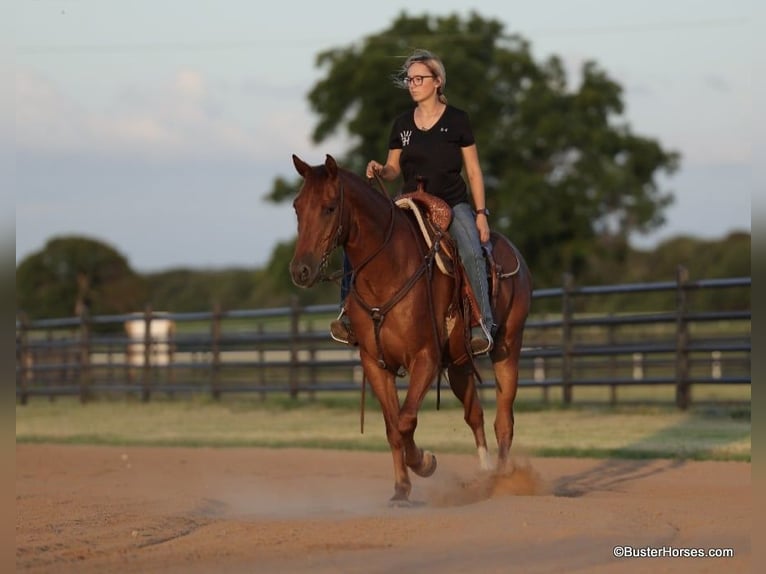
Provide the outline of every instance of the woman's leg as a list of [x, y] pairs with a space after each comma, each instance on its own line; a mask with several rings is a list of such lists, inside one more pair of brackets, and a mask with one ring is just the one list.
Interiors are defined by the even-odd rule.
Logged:
[[[469, 204], [461, 203], [453, 207], [453, 219], [448, 231], [457, 244], [459, 254], [480, 309], [483, 323], [481, 332], [472, 332], [472, 347], [475, 353], [488, 352], [491, 347], [491, 330], [493, 323], [493, 318], [489, 296], [489, 289], [486, 271], [486, 266], [475, 221], [475, 216]], [[483, 349], [480, 338], [482, 334], [486, 337], [487, 343]], [[477, 339], [474, 346], [473, 339]]]
[[340, 312], [338, 318], [331, 323], [330, 328], [331, 337], [335, 340], [342, 343], [353, 345], [357, 344], [356, 338], [351, 328], [350, 322], [345, 312], [345, 301], [350, 292], [352, 270], [350, 262], [344, 250], [343, 259], [343, 275], [341, 279], [340, 292]]
[[350, 262], [344, 250], [343, 253], [343, 260], [342, 265], [343, 275], [341, 279], [340, 290], [340, 301], [341, 309], [343, 309], [346, 298], [350, 291], [352, 270]]

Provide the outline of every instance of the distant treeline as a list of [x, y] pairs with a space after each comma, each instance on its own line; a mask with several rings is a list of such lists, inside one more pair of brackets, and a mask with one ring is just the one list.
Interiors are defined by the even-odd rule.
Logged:
[[[29, 256], [16, 267], [16, 307], [30, 319], [76, 316], [85, 310], [92, 315], [121, 314], [144, 310], [148, 306], [157, 311], [190, 312], [209, 310], [216, 306], [224, 310], [268, 308], [286, 306], [296, 299], [302, 305], [339, 303], [339, 286], [334, 283], [322, 283], [310, 289], [298, 289], [291, 282], [287, 269], [295, 246], [291, 241], [277, 245], [265, 267], [212, 270], [177, 269], [147, 274], [138, 273], [131, 268], [126, 258], [114, 248], [98, 240], [74, 236], [51, 239], [41, 251]], [[751, 238], [749, 233], [735, 233], [721, 240], [709, 241], [683, 237], [670, 240], [650, 251], [632, 250], [623, 243], [610, 244], [606, 238], [586, 258], [574, 280], [576, 286], [588, 286], [675, 281], [679, 265], [685, 267], [691, 280], [751, 276]], [[587, 298], [588, 309], [575, 309], [603, 313], [674, 308], [673, 292], [656, 292], [637, 297], [628, 295], [603, 298]], [[733, 289], [724, 291], [708, 290], [694, 294], [694, 308], [706, 310], [741, 310], [750, 308], [750, 289]], [[540, 299], [532, 306], [535, 312], [559, 312], [559, 303], [552, 299]], [[538, 268], [538, 277], [560, 276], [561, 281], [554, 284], [535, 283], [535, 289], [561, 287], [564, 273]], [[330, 270], [340, 269], [340, 253], [330, 263]], [[534, 276], [537, 262], [531, 258], [528, 262]]]

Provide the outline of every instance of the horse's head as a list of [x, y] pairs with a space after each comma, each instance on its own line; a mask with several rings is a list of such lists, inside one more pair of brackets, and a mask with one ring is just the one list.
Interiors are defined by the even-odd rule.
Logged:
[[291, 280], [299, 287], [312, 287], [321, 277], [331, 252], [339, 245], [343, 231], [343, 193], [337, 164], [332, 156], [327, 155], [324, 165], [310, 166], [293, 154], [292, 159], [297, 172], [303, 177], [304, 182], [293, 203], [298, 223], [298, 235], [294, 255], [290, 265]]

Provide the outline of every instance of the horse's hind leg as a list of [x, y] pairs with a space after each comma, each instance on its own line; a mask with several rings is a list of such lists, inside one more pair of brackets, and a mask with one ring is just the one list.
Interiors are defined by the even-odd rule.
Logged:
[[532, 296], [531, 276], [523, 258], [506, 238], [502, 241], [497, 239], [494, 252], [496, 260], [502, 263], [504, 269], [509, 270], [516, 268], [509, 281], [501, 282], [498, 294], [495, 315], [500, 327], [495, 337], [495, 345], [490, 354], [493, 363], [496, 381], [496, 416], [494, 425], [498, 448], [498, 472], [508, 471], [509, 456], [514, 434], [514, 418], [513, 407], [518, 387], [519, 367], [524, 329], [530, 308]]
[[513, 404], [516, 397], [518, 382], [518, 370], [521, 342], [519, 341], [510, 348], [506, 357], [495, 362], [494, 367], [496, 379], [496, 405], [497, 409], [494, 427], [498, 448], [497, 458], [498, 462], [497, 471], [503, 472], [508, 470], [509, 454], [513, 439], [514, 431], [514, 421]]
[[493, 466], [488, 451], [484, 425], [484, 419], [483, 412], [470, 363], [463, 365], [450, 365], [448, 369], [448, 375], [450, 386], [454, 394], [464, 406], [464, 420], [471, 429], [475, 439], [481, 470], [492, 470]]

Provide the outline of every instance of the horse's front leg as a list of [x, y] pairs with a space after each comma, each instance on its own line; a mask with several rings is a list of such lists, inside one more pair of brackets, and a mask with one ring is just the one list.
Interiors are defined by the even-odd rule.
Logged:
[[411, 483], [404, 460], [404, 449], [402, 437], [399, 428], [399, 401], [395, 381], [395, 377], [391, 372], [381, 369], [377, 363], [377, 359], [363, 352], [360, 357], [365, 375], [380, 405], [384, 419], [387, 439], [389, 444], [393, 460], [394, 474], [394, 494], [390, 501], [394, 504], [403, 504], [408, 502], [411, 489]]
[[437, 464], [435, 455], [428, 451], [424, 451], [417, 446], [414, 440], [414, 433], [417, 426], [417, 414], [425, 396], [438, 373], [438, 366], [435, 359], [425, 352], [410, 365], [410, 381], [404, 402], [400, 410], [398, 419], [399, 431], [403, 441], [406, 465], [420, 476], [425, 477], [431, 476], [434, 472]]

